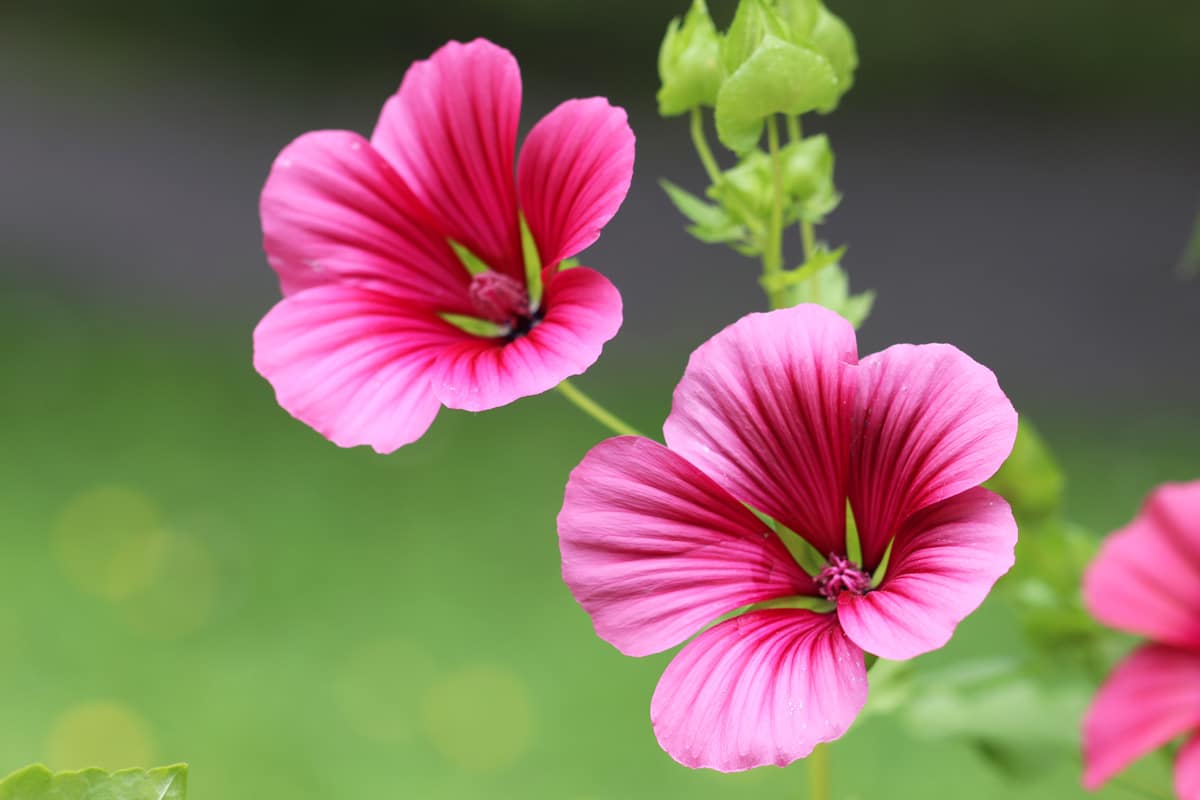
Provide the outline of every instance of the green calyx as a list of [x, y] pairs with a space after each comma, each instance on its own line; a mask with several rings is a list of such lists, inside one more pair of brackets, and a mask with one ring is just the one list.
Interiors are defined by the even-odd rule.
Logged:
[[660, 114], [666, 117], [679, 115], [701, 106], [713, 106], [723, 77], [720, 61], [721, 40], [703, 0], [695, 0], [682, 22], [679, 18], [672, 20], [660, 48], [658, 65], [661, 87], [657, 96]]

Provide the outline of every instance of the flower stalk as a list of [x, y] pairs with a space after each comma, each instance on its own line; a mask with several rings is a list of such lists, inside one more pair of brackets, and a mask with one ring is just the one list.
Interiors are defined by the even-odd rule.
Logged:
[[568, 380], [564, 380], [555, 387], [567, 400], [593, 419], [617, 435], [642, 436], [638, 430], [621, 419], [598, 403]]

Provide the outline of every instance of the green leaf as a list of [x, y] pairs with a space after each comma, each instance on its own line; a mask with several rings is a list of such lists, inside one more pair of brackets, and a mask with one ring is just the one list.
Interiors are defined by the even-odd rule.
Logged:
[[740, 0], [734, 19], [721, 43], [720, 57], [726, 75], [732, 75], [752, 56], [769, 34], [782, 39], [786, 36], [786, 25], [767, 0]]
[[682, 114], [700, 106], [714, 106], [723, 74], [721, 60], [721, 38], [708, 12], [704, 0], [695, 0], [682, 22], [677, 18], [671, 22], [660, 48], [658, 66], [661, 83], [657, 96], [660, 114], [665, 117]]
[[998, 472], [986, 485], [1004, 497], [1011, 505], [1018, 523], [1023, 525], [1039, 521], [1058, 513], [1063, 505], [1064, 476], [1061, 469], [1038, 432], [1026, 418], [1021, 417], [1013, 450]]
[[819, 0], [776, 0], [775, 7], [780, 18], [784, 23], [789, 34], [786, 38], [794, 42], [801, 43], [808, 39], [809, 35], [816, 23], [819, 12], [822, 8]]
[[659, 183], [678, 210], [693, 223], [688, 229], [689, 233], [704, 243], [722, 243], [739, 242], [747, 238], [747, 229], [720, 206], [708, 203], [665, 179]]
[[790, 206], [784, 223], [791, 223], [798, 219], [818, 224], [837, 207], [841, 198], [833, 183], [834, 156], [826, 135], [818, 135], [789, 143], [780, 152], [783, 169], [783, 187]]
[[809, 34], [807, 42], [818, 51], [823, 54], [833, 67], [838, 81], [837, 93], [832, 102], [817, 108], [823, 113], [827, 113], [835, 108], [840, 98], [852, 87], [858, 59], [854, 37], [847, 25], [838, 17], [827, 10], [824, 6], [819, 6], [816, 20]]
[[767, 35], [758, 47], [722, 85], [717, 97], [715, 116], [718, 136], [725, 146], [739, 154], [752, 150], [760, 139], [765, 118], [774, 113], [797, 115], [836, 103], [839, 82], [830, 61], [813, 49], [789, 43], [772, 35]]
[[13, 773], [0, 782], [0, 800], [182, 800], [186, 797], [187, 765], [180, 764], [151, 770], [129, 769], [110, 773], [96, 768], [72, 772], [51, 773], [44, 765], [30, 766]]
[[832, 252], [819, 249], [803, 267], [785, 272], [779, 279], [785, 290], [786, 304], [791, 306], [807, 303], [817, 303], [841, 315], [856, 328], [860, 327], [869, 315], [876, 295], [871, 291], [851, 295], [849, 288], [849, 277], [838, 261], [844, 252], [843, 248]]

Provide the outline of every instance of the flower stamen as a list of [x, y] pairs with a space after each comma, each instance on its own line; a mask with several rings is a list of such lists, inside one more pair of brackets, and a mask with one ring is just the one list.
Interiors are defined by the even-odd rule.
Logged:
[[862, 595], [870, 589], [872, 581], [871, 576], [847, 558], [831, 553], [827, 563], [816, 576], [816, 584], [823, 597], [833, 601], [844, 591], [850, 591]]

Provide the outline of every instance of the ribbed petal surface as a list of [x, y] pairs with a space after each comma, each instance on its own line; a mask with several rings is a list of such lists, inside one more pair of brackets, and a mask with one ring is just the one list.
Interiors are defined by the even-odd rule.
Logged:
[[811, 581], [772, 532], [745, 507], [681, 457], [656, 442], [638, 437], [623, 437], [606, 440], [592, 449], [570, 476], [558, 522], [564, 581], [593, 621], [597, 634], [627, 655], [642, 656], [677, 645], [726, 612], [752, 603], [797, 594], [816, 594]]
[[515, 148], [522, 94], [520, 72], [515, 58], [506, 50], [481, 38], [466, 44], [450, 41], [428, 59], [411, 65], [397, 93], [386, 103], [370, 141], [389, 160], [449, 235], [494, 269], [520, 279], [523, 275], [514, 170]]
[[282, 151], [274, 163], [261, 195], [260, 209], [267, 259], [278, 274], [285, 296], [315, 286], [341, 281], [370, 285], [407, 297], [409, 301], [458, 313], [466, 313], [468, 276], [442, 236], [438, 235], [423, 208], [387, 161], [360, 135], [344, 131], [318, 131], [301, 136]]
[[997, 579], [1012, 567], [1018, 530], [1007, 501], [984, 488], [976, 488], [925, 509], [910, 517], [898, 534], [884, 580], [879, 587], [863, 596], [844, 591], [838, 598], [838, 617], [848, 636], [865, 651], [892, 660], [908, 659], [943, 646], [950, 638], [957, 625], [981, 604]]
[[732, 618], [702, 633], [678, 654], [663, 674], [652, 700], [651, 717], [659, 744], [676, 760], [689, 767], [703, 767], [729, 772], [771, 764], [782, 766], [808, 755], [817, 744], [839, 738], [855, 720], [867, 697], [867, 680], [862, 651], [845, 636], [833, 615], [800, 610], [764, 610]]
[[261, 320], [254, 333], [254, 366], [273, 385], [280, 406], [343, 448], [367, 443], [380, 453], [390, 452], [419, 438], [429, 428], [440, 406], [431, 386], [432, 362], [445, 347], [466, 335], [435, 318], [411, 314], [395, 297], [360, 287], [333, 284], [305, 290], [282, 300]]
[[1200, 650], [1200, 480], [1186, 484], [1169, 484], [1156, 489], [1147, 500], [1137, 517], [1126, 527], [1108, 537], [1096, 558], [1085, 574], [1083, 588], [1087, 606], [1096, 618], [1109, 626], [1145, 636], [1159, 642]]
[[552, 388], [566, 378], [582, 373], [598, 359], [605, 343], [618, 333], [622, 320], [621, 298], [615, 287], [601, 274], [585, 267], [577, 267], [560, 272], [545, 271], [545, 318], [526, 335], [509, 342], [498, 338], [471, 337], [447, 349], [439, 358], [435, 369], [434, 389], [441, 402], [449, 407], [471, 411], [481, 411], [505, 405], [519, 398], [539, 394]]
[[848, 463], [857, 354], [854, 330], [843, 318], [819, 306], [805, 305], [769, 313], [748, 315], [719, 333], [694, 352], [674, 395], [672, 410], [663, 428], [667, 443], [738, 498], [790, 527], [824, 553], [845, 553], [846, 472]]
[[523, 144], [518, 165], [518, 187], [520, 204], [536, 241], [543, 264], [552, 265], [585, 249], [598, 238], [602, 228], [613, 218], [628, 192], [633, 172], [635, 140], [624, 110], [612, 106], [603, 98], [568, 100], [560, 105], [534, 126]]
[[[1085, 716], [1083, 724], [1084, 787], [1096, 789], [1135, 760], [1200, 725], [1200, 654], [1162, 645], [1145, 645], [1136, 650], [1119, 665], [1102, 686]], [[1190, 761], [1182, 765], [1187, 771], [1195, 768]]]
[[849, 493], [862, 545], [865, 568], [874, 571], [893, 536], [911, 513], [977, 486], [994, 474], [1012, 450], [1017, 428], [1017, 415], [992, 372], [952, 346], [943, 344], [897, 345], [862, 359], [858, 371], [859, 383], [854, 405], [854, 443], [850, 470]]

